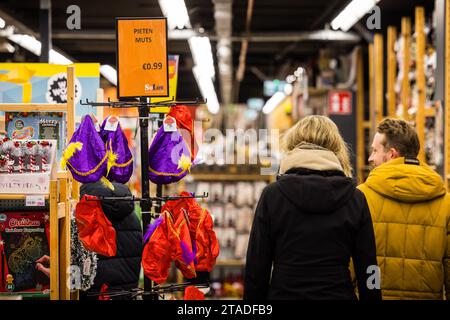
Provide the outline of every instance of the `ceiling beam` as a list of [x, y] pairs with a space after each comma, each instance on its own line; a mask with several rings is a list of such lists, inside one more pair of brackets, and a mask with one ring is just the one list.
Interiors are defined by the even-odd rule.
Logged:
[[232, 45], [230, 39], [232, 32], [232, 8], [233, 0], [214, 0], [214, 9], [215, 27], [218, 40], [216, 48], [218, 64], [222, 102], [226, 105], [230, 104], [232, 101], [233, 79]]
[[[235, 42], [249, 41], [250, 42], [269, 42], [320, 41], [338, 41], [356, 43], [360, 41], [361, 37], [357, 34], [353, 32], [347, 32], [328, 30], [318, 30], [314, 31], [298, 32], [293, 31], [285, 32], [261, 32], [245, 33], [235, 36], [229, 37], [230, 41]], [[72, 32], [55, 30], [53, 34], [53, 39], [60, 40], [115, 40], [115, 31], [94, 31]], [[193, 36], [208, 36], [211, 41], [218, 41], [221, 37], [215, 34], [201, 33], [191, 30], [173, 30], [168, 33], [169, 40], [186, 40]]]

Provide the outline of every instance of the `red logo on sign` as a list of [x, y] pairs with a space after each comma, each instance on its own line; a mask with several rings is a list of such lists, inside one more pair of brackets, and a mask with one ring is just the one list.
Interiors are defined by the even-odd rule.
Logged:
[[330, 91], [329, 94], [329, 114], [333, 114], [342, 115], [351, 114], [352, 112], [352, 93], [349, 91]]

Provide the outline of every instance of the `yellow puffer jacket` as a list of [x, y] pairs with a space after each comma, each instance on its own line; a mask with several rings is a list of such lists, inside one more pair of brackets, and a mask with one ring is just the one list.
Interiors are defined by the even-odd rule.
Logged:
[[445, 187], [439, 175], [426, 165], [405, 164], [405, 158], [397, 158], [375, 168], [370, 174], [365, 183], [358, 187], [365, 194], [373, 220], [377, 249], [378, 264], [381, 270], [381, 284], [383, 299], [443, 299], [445, 290], [448, 300], [450, 296], [450, 195], [446, 192]]

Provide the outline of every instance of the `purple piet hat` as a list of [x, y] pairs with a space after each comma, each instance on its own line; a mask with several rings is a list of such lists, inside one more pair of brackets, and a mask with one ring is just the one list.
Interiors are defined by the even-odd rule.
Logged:
[[71, 172], [74, 179], [82, 183], [89, 183], [98, 181], [106, 174], [108, 156], [104, 143], [95, 128], [91, 116], [84, 116], [79, 127], [74, 133], [66, 149], [64, 150], [61, 161], [61, 166], [63, 170], [67, 167]]
[[192, 120], [188, 110], [185, 106], [174, 106], [164, 120], [164, 125], [160, 127], [155, 136], [149, 149], [149, 180], [156, 184], [168, 184], [176, 182], [180, 180], [189, 173], [192, 163], [195, 158], [191, 152], [191, 142], [186, 140], [186, 137], [192, 136], [192, 127], [184, 128], [185, 123], [191, 124]]
[[128, 182], [133, 172], [133, 159], [132, 154], [129, 148], [127, 139], [121, 128], [118, 118], [114, 116], [110, 116], [105, 119], [102, 124], [100, 134], [104, 143], [105, 143], [108, 154], [107, 176], [108, 180], [118, 182], [123, 184]]

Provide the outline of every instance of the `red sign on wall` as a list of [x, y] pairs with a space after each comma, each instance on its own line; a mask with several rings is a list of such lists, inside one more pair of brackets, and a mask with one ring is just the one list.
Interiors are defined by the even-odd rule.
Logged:
[[352, 113], [352, 92], [348, 91], [340, 90], [333, 90], [329, 91], [329, 95], [328, 100], [329, 108], [328, 113], [331, 115], [346, 115]]

